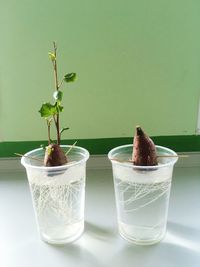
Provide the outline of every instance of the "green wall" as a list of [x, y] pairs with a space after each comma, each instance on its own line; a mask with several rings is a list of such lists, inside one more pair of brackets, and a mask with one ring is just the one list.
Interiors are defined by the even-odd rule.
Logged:
[[52, 41], [56, 40], [58, 44], [58, 60], [60, 77], [67, 72], [75, 71], [78, 75], [77, 81], [64, 90], [64, 103], [65, 109], [62, 115], [62, 125], [71, 127], [69, 131], [65, 132], [63, 139], [82, 139], [128, 137], [133, 135], [135, 125], [139, 124], [152, 136], [195, 135], [197, 118], [200, 84], [200, 36], [199, 32], [200, 18], [200, 1], [196, 0], [103, 0], [62, 0], [58, 1], [46, 0], [0, 0], [0, 32], [1, 36], [0, 47], [1, 54], [0, 59], [0, 142], [46, 140], [46, 125], [38, 112], [41, 105], [44, 101], [52, 101], [52, 93], [54, 89], [52, 69], [51, 63], [48, 58], [48, 53], [52, 48]]

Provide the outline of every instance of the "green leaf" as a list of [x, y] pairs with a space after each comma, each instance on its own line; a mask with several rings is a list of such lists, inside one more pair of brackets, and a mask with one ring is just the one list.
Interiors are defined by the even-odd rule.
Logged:
[[49, 103], [44, 103], [41, 107], [39, 111], [41, 115], [41, 117], [49, 118], [47, 117], [52, 116], [58, 113], [55, 105], [53, 105]]
[[48, 54], [50, 59], [53, 61], [57, 60], [56, 59], [56, 57], [54, 53], [50, 52]]
[[54, 92], [53, 95], [54, 99], [61, 102], [62, 100], [63, 92], [59, 90], [58, 90]]
[[76, 73], [69, 73], [64, 76], [64, 81], [67, 82], [73, 82], [76, 78]]

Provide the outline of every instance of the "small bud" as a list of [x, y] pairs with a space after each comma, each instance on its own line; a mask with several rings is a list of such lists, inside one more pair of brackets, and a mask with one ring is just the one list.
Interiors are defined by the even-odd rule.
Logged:
[[50, 52], [48, 53], [50, 60], [51, 58], [51, 60], [53, 63], [56, 59], [56, 57], [54, 53]]

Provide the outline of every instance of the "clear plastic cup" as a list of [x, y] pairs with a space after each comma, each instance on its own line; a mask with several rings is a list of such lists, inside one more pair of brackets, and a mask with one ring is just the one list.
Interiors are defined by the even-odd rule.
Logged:
[[156, 146], [158, 157], [159, 164], [156, 166], [136, 166], [129, 161], [132, 159], [133, 145], [126, 145], [114, 148], [109, 152], [108, 157], [111, 161], [112, 165], [115, 194], [117, 212], [119, 233], [125, 239], [136, 244], [147, 245], [153, 244], [159, 242], [165, 236], [166, 230], [169, 201], [172, 175], [173, 173], [173, 167], [177, 160], [177, 154], [173, 151], [167, 148], [159, 146]]
[[[36, 149], [27, 153], [22, 157], [21, 162], [26, 169], [28, 179], [37, 223], [39, 232], [42, 240], [52, 244], [63, 244], [71, 242], [77, 239], [82, 233], [84, 229], [84, 216], [85, 194], [86, 162], [89, 157], [89, 153], [87, 150], [80, 147], [74, 146], [71, 150], [68, 156], [69, 163], [65, 165], [53, 167], [48, 167], [42, 166], [42, 161], [38, 161], [44, 158], [44, 148]], [[72, 147], [70, 146], [62, 146], [63, 150], [66, 151]]]

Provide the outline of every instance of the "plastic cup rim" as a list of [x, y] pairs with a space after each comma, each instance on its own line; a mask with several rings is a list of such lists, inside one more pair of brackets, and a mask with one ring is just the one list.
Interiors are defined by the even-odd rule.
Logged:
[[[25, 157], [28, 156], [34, 152], [39, 151], [40, 151], [44, 148], [38, 148], [30, 151], [24, 154], [21, 159], [21, 164], [26, 168], [30, 168], [39, 170], [54, 171], [59, 171], [64, 170], [68, 168], [73, 166], [78, 165], [87, 161], [88, 160], [90, 155], [88, 150], [82, 147], [78, 146], [73, 146], [74, 147], [72, 148], [76, 148], [84, 152], [85, 154], [83, 159], [79, 160], [74, 162], [74, 161], [70, 163], [70, 162], [64, 165], [58, 166], [50, 166], [52, 167], [44, 166], [39, 166], [31, 164], [25, 162]], [[70, 148], [73, 145], [61, 145], [61, 147], [66, 147]]]
[[169, 162], [153, 166], [147, 166], [133, 165], [132, 163], [126, 162], [120, 162], [116, 160], [114, 160], [111, 156], [115, 151], [116, 150], [123, 148], [125, 148], [133, 146], [133, 144], [129, 144], [120, 146], [114, 148], [109, 151], [108, 156], [109, 160], [114, 164], [120, 165], [124, 167], [129, 167], [135, 169], [139, 169], [144, 170], [148, 169], [149, 170], [153, 170], [162, 168], [172, 166], [177, 162], [178, 158], [178, 157], [177, 153], [174, 151], [168, 148], [163, 146], [156, 145], [154, 146], [158, 149], [159, 148], [166, 150], [165, 151], [170, 153], [170, 155], [177, 156], [177, 157], [174, 158]]

